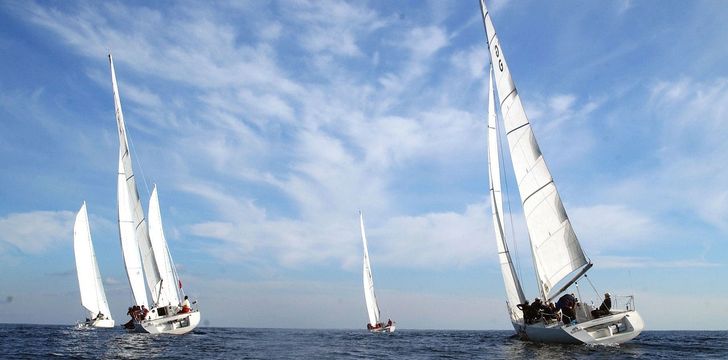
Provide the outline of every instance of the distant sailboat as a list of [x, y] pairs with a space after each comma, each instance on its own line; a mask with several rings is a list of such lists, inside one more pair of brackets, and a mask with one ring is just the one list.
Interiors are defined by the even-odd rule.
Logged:
[[396, 323], [390, 320], [386, 323], [380, 321], [380, 310], [374, 290], [374, 286], [371, 269], [365, 232], [362, 212], [360, 210], [360, 227], [363, 244], [364, 253], [363, 262], [363, 282], [365, 299], [369, 321], [367, 325], [368, 330], [372, 332], [394, 332], [396, 328]]
[[[178, 296], [172, 296], [169, 288], [176, 285], [178, 281], [171, 285], [168, 274], [169, 269], [174, 269], [161, 229], [161, 222], [155, 190], [152, 199], [156, 208], [155, 236], [150, 237], [149, 230], [144, 214], [133, 171], [131, 157], [112, 57], [109, 53], [109, 58], [116, 118], [120, 144], [117, 188], [119, 227], [120, 238], [125, 266], [135, 304], [131, 310], [132, 320], [124, 326], [139, 332], [182, 334], [189, 332], [199, 324], [200, 314], [198, 310], [192, 311], [186, 298], [184, 304], [180, 304]], [[151, 294], [153, 305], [150, 309], [145, 286], [145, 278]], [[150, 200], [150, 211], [152, 205]]]
[[105, 328], [110, 328], [114, 326], [114, 320], [112, 319], [105, 293], [91, 237], [86, 206], [85, 201], [76, 216], [74, 227], [74, 251], [82, 306], [89, 312], [85, 322], [78, 324], [82, 326]]
[[562, 295], [556, 305], [560, 311], [549, 310], [541, 305], [527, 304], [505, 240], [504, 223], [504, 213], [500, 181], [499, 144], [493, 90], [493, 72], [505, 126], [511, 158], [521, 198], [530, 240], [541, 300], [548, 302], [561, 295], [594, 265], [586, 256], [573, 230], [554, 183], [537, 143], [504, 57], [503, 51], [484, 1], [480, 0], [481, 10], [491, 59], [488, 128], [488, 154], [491, 206], [502, 274], [506, 291], [507, 305], [514, 328], [522, 337], [533, 341], [555, 343], [623, 343], [636, 337], [644, 329], [644, 324], [638, 312], [633, 309], [632, 296], [627, 297], [627, 306], [623, 309], [611, 308], [610, 294], [605, 294], [604, 307], [592, 311], [589, 305], [580, 302], [571, 294]]

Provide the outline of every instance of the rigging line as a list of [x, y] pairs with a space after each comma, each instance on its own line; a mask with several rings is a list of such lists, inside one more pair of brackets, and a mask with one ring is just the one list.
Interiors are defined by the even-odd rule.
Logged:
[[[508, 182], [507, 171], [505, 171], [505, 167], [501, 167], [504, 171], [501, 172], [502, 182], [505, 185], [506, 195], [505, 199], [508, 210], [508, 214], [512, 237], [513, 239], [513, 251], [515, 255], [515, 260], [517, 271], [517, 275], [519, 279], [523, 279], [518, 248], [518, 243], [515, 232], [515, 228], [513, 218], [513, 213], [510, 200], [510, 192]], [[500, 164], [506, 164], [503, 146], [499, 146], [504, 143], [500, 133], [501, 132], [496, 132], [498, 136], [498, 148], [499, 152]], [[498, 125], [498, 121], [496, 121], [496, 128], [500, 128]], [[494, 86], [492, 83], [490, 86]]]
[[[147, 191], [147, 197], [149, 197], [151, 193], [149, 190], [149, 188], [146, 177], [144, 174], [143, 168], [139, 159], [138, 153], [136, 151], [132, 140], [130, 136], [127, 137], [127, 138], [131, 148], [131, 150], [134, 154], [134, 158], [136, 162], [141, 174], [141, 178], [144, 184]], [[128, 130], [126, 132], [128, 135]]]
[[600, 296], [600, 294], [597, 290], [594, 285], [590, 280], [586, 274], [584, 274], [584, 278], [586, 278], [589, 283], [594, 291], [598, 299], [603, 300], [601, 301], [605, 300]]

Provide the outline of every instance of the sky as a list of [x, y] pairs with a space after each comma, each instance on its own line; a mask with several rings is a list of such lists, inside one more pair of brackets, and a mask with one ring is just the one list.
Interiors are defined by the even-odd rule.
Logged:
[[[79, 297], [72, 243], [73, 220], [83, 201], [87, 201], [91, 232], [113, 317], [121, 324], [131, 300], [118, 237], [116, 199], [118, 144], [107, 53], [113, 54], [138, 185], [145, 209], [153, 183], [157, 184], [166, 236], [186, 293], [199, 302], [204, 326], [310, 328], [364, 328], [367, 321], [361, 277], [362, 246], [358, 226], [358, 209], [364, 212], [375, 286], [382, 313], [406, 329], [510, 329], [488, 201], [486, 138], [488, 54], [478, 1], [289, 1], [122, 1], [88, 2], [0, 1], [0, 259], [0, 323], [72, 324], [86, 316]], [[728, 4], [717, 1], [499, 1], [487, 3], [520, 96], [581, 244], [594, 266], [576, 291], [584, 301], [596, 301], [596, 291], [633, 296], [648, 329], [726, 329], [728, 287], [728, 64]], [[510, 185], [511, 249], [528, 298], [538, 296], [518, 192]]]

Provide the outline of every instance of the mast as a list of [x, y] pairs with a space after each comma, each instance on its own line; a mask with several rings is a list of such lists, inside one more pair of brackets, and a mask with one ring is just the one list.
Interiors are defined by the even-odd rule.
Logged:
[[112, 55], [109, 53], [109, 58], [116, 119], [120, 144], [119, 153], [119, 167], [117, 187], [120, 238], [124, 260], [135, 304], [148, 306], [146, 292], [144, 286], [144, 274], [154, 299], [159, 291], [160, 280], [147, 230], [147, 226], [133, 172], [131, 158], [115, 73]]
[[501, 269], [505, 287], [508, 307], [513, 322], [520, 322], [523, 318], [523, 314], [516, 306], [525, 302], [525, 297], [523, 293], [522, 287], [514, 268], [505, 237], [504, 226], [500, 170], [500, 164], [498, 154], [499, 144], [497, 126], [497, 115], [495, 110], [493, 82], [492, 81], [492, 67], [490, 67], [489, 72], [488, 121], [488, 154], [489, 176], [491, 208]]
[[[490, 55], [493, 66], [499, 102], [505, 125], [505, 132], [509, 144], [511, 159], [518, 186], [529, 234], [529, 238], [538, 279], [539, 290], [544, 300], [550, 300], [558, 295], [588, 270], [591, 266], [574, 232], [549, 170], [546, 164], [534, 135], [517, 91], [490, 16], [483, 0], [479, 1]], [[558, 289], [552, 289], [558, 284], [566, 284]]]
[[82, 305], [89, 313], [88, 318], [93, 319], [100, 312], [104, 314], [110, 320], [111, 316], [102, 281], [90, 233], [90, 229], [85, 201], [76, 216], [74, 227], [74, 253], [76, 262], [76, 266]]
[[364, 253], [363, 262], [363, 280], [365, 299], [370, 323], [373, 327], [380, 322], [380, 312], [375, 293], [368, 251], [367, 241], [364, 228], [363, 215], [360, 210], [360, 227], [363, 244]]

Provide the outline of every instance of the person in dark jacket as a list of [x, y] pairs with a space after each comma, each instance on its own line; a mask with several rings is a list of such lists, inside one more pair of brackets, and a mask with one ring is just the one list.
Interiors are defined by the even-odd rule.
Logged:
[[591, 312], [594, 318], [598, 318], [602, 316], [605, 316], [610, 314], [611, 306], [612, 306], [610, 294], [609, 293], [605, 293], [604, 295], [604, 299], [599, 308]]

